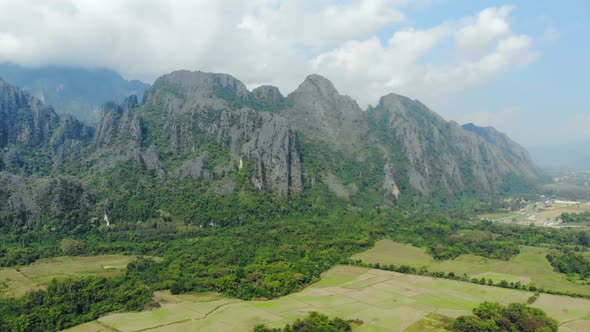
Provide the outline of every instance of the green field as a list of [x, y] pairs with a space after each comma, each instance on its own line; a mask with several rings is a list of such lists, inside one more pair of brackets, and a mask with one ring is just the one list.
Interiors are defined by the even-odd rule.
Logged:
[[505, 212], [503, 213], [493, 213], [483, 214], [479, 216], [479, 217], [483, 219], [494, 220], [502, 220], [511, 221], [513, 218], [518, 220], [520, 219], [524, 219], [524, 217], [515, 213]]
[[[67, 331], [119, 331], [123, 332], [140, 331], [251, 331], [255, 324], [264, 323], [272, 327], [282, 326], [304, 316], [311, 311], [318, 311], [334, 317], [362, 320], [362, 324], [354, 327], [354, 331], [442, 331], [444, 326], [451, 318], [467, 314], [482, 301], [495, 301], [505, 304], [513, 302], [524, 302], [531, 296], [531, 292], [484, 286], [464, 282], [402, 274], [386, 271], [348, 266], [337, 266], [323, 274], [320, 281], [297, 293], [269, 301], [242, 301], [209, 294], [180, 297], [161, 292], [155, 293], [155, 299], [162, 302], [162, 308], [138, 313], [118, 313], [102, 317], [97, 321], [76, 327]], [[590, 301], [565, 297], [542, 294], [534, 306], [540, 307], [563, 324], [564, 331], [585, 331], [590, 321]]]
[[87, 276], [91, 275], [114, 276], [120, 274], [127, 265], [136, 256], [112, 255], [106, 255], [102, 256], [69, 256], [46, 259], [42, 259], [30, 265], [21, 267], [19, 269], [5, 268], [0, 269], [0, 296], [4, 297], [21, 296], [30, 290], [42, 288], [44, 284], [55, 278], [71, 276]]
[[376, 243], [375, 247], [367, 251], [353, 256], [352, 258], [361, 260], [368, 263], [374, 263], [400, 265], [407, 265], [415, 267], [425, 266], [429, 271], [452, 272], [458, 275], [466, 274], [470, 277], [491, 279], [498, 283], [502, 280], [533, 284], [537, 287], [552, 290], [590, 295], [590, 286], [568, 280], [566, 275], [555, 272], [546, 258], [547, 248], [520, 246], [520, 254], [508, 261], [490, 259], [470, 254], [462, 255], [453, 260], [441, 261], [434, 260], [424, 249], [405, 244], [396, 243], [390, 240], [381, 240]]

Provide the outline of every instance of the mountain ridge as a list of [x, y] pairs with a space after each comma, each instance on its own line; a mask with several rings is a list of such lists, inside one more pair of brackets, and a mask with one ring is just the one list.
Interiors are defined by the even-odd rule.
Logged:
[[[141, 103], [133, 96], [120, 103], [107, 103], [101, 107], [101, 119], [96, 128], [89, 127], [72, 117], [57, 114], [37, 99], [6, 83], [0, 98], [0, 120], [19, 112], [31, 115], [36, 107], [46, 109], [52, 120], [45, 126], [23, 119], [15, 123], [4, 121], [1, 138], [7, 133], [15, 137], [25, 137], [29, 131], [42, 133], [40, 143], [26, 148], [13, 139], [3, 145], [0, 170], [24, 176], [73, 176], [79, 180], [62, 183], [91, 183], [96, 190], [95, 208], [114, 205], [111, 197], [135, 188], [150, 209], [148, 215], [165, 208], [150, 200], [149, 193], [160, 185], [174, 193], [179, 183], [194, 183], [205, 197], [246, 194], [264, 197], [265, 193], [294, 200], [311, 195], [331, 196], [361, 206], [398, 205], [418, 200], [425, 201], [437, 196], [455, 200], [468, 195], [492, 196], [513, 190], [530, 190], [540, 175], [523, 148], [505, 136], [485, 129], [487, 139], [473, 126], [463, 127], [447, 121], [420, 102], [395, 94], [384, 95], [375, 107], [362, 110], [352, 98], [341, 94], [327, 78], [310, 74], [295, 91], [284, 97], [276, 87], [266, 86], [248, 90], [244, 84], [231, 75], [188, 71], [177, 71], [160, 77], [146, 92]], [[13, 154], [31, 153], [20, 159], [30, 166], [44, 159], [48, 164], [43, 171], [14, 165]], [[14, 100], [23, 101], [19, 107]], [[133, 177], [124, 175], [133, 171]]]

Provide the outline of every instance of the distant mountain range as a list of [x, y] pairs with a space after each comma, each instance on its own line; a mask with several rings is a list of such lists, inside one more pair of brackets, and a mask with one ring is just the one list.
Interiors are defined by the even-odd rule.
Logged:
[[[481, 197], [530, 190], [542, 176], [525, 149], [494, 129], [448, 122], [419, 101], [393, 94], [382, 97], [376, 106], [363, 111], [352, 98], [340, 94], [329, 80], [319, 75], [310, 75], [289, 95], [283, 96], [276, 87], [264, 86], [249, 91], [243, 83], [230, 75], [184, 71], [177, 71], [161, 77], [146, 91], [142, 102], [135, 96], [128, 97], [122, 103], [110, 102], [101, 106], [100, 119], [96, 126], [90, 126], [71, 116], [59, 114], [41, 100], [5, 81], [0, 81], [0, 171], [0, 214], [19, 216], [29, 221], [49, 211], [60, 216], [76, 216], [69, 209], [96, 211], [136, 209], [128, 213], [139, 219], [144, 215], [154, 215], [182, 200], [213, 199], [218, 196], [242, 194], [287, 198], [291, 200], [333, 197], [353, 205], [397, 205], [436, 198], [448, 200], [464, 197]], [[146, 85], [125, 81], [108, 72], [95, 72], [98, 76], [114, 79], [116, 87], [109, 87], [107, 78], [101, 92], [87, 93], [88, 99], [96, 100], [107, 91], [131, 91], [119, 87], [136, 85], [140, 91]], [[199, 188], [197, 196], [185, 198], [188, 188]], [[110, 94], [106, 100], [116, 99], [126, 93]], [[189, 203], [184, 203], [177, 209], [190, 209]], [[70, 99], [62, 98], [63, 104], [72, 106]]]
[[105, 69], [88, 69], [52, 66], [52, 67], [29, 68], [9, 63], [0, 63], [0, 77], [9, 82], [21, 88], [53, 108], [60, 114], [70, 114], [82, 121], [89, 124], [96, 124], [100, 119], [100, 107], [107, 101], [121, 102], [130, 95], [135, 95], [141, 98], [150, 85], [136, 80], [129, 81], [124, 79], [116, 72]]

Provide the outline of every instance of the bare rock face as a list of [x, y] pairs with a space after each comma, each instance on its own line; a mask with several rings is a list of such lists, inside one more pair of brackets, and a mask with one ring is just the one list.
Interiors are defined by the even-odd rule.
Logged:
[[93, 141], [91, 153], [87, 158], [94, 164], [93, 169], [100, 172], [116, 167], [120, 162], [132, 162], [137, 165], [141, 165], [161, 177], [163, 177], [165, 173], [162, 168], [157, 152], [144, 144], [147, 137], [147, 129], [145, 125], [144, 120], [139, 110], [137, 100], [135, 96], [131, 96], [124, 101], [123, 106], [110, 102], [103, 105], [101, 112], [101, 118], [97, 126], [95, 137]]
[[139, 146], [145, 137], [145, 129], [141, 115], [135, 112], [133, 101], [128, 99], [130, 101], [125, 103], [125, 108], [113, 103], [106, 103], [103, 107], [101, 119], [97, 127], [95, 143], [98, 147], [111, 146], [118, 142], [125, 144], [130, 143]]
[[203, 177], [204, 165], [205, 160], [208, 156], [208, 152], [204, 152], [204, 153], [193, 159], [188, 160], [183, 163], [175, 172], [176, 175], [182, 178], [186, 178], [189, 177], [197, 179]]
[[[408, 180], [410, 187], [427, 196], [436, 191], [446, 193], [466, 191], [491, 193], [497, 190], [508, 176], [512, 175], [533, 181], [538, 178], [539, 173], [528, 157], [519, 152], [516, 157], [504, 146], [493, 144], [478, 135], [466, 130], [454, 122], [448, 122], [421, 103], [399, 95], [391, 94], [381, 98], [377, 106], [368, 110], [369, 121], [376, 125], [377, 129], [384, 131], [390, 144], [398, 147], [405, 162], [405, 176]], [[520, 146], [511, 148], [521, 151]]]
[[512, 140], [506, 135], [498, 131], [492, 127], [479, 127], [471, 123], [460, 126], [464, 129], [464, 130], [475, 133], [493, 146], [501, 151], [505, 159], [513, 164], [524, 174], [528, 174], [529, 177], [534, 177], [539, 175], [538, 169], [530, 166], [534, 164], [528, 151], [520, 145]]
[[[17, 174], [47, 174], [90, 166], [96, 175], [124, 164], [140, 171], [142, 181], [206, 181], [212, 193], [225, 194], [244, 189], [244, 184], [282, 196], [295, 196], [320, 181], [335, 195], [352, 201], [365, 195], [372, 200], [380, 193], [386, 203], [405, 197], [429, 197], [433, 195], [495, 194], [513, 180], [535, 182], [540, 174], [523, 148], [492, 128], [481, 128], [471, 124], [463, 126], [445, 120], [418, 101], [394, 94], [382, 97], [376, 106], [363, 111], [352, 98], [340, 94], [329, 80], [318, 75], [309, 75], [294, 92], [284, 97], [276, 87], [262, 86], [249, 91], [243, 83], [230, 75], [199, 72], [178, 71], [160, 77], [146, 93], [141, 104], [133, 95], [120, 104], [108, 103], [103, 106], [100, 120], [95, 129], [84, 125], [72, 117], [59, 115], [38, 100], [0, 80], [0, 169]], [[6, 177], [2, 180], [20, 186], [18, 192], [4, 195], [4, 200], [16, 208], [37, 211], [50, 207], [26, 190], [27, 181]], [[65, 180], [55, 185], [71, 186], [91, 202], [82, 182]], [[57, 193], [63, 202], [69, 199], [65, 193]], [[85, 210], [87, 205], [75, 205], [76, 209]], [[53, 209], [58, 214], [64, 209]]]
[[163, 110], [169, 115], [174, 115], [193, 111], [198, 106], [205, 108], [220, 109], [224, 107], [229, 108], [233, 101], [240, 101], [248, 99], [249, 91], [243, 83], [231, 76], [226, 74], [214, 74], [210, 73], [185, 71], [176, 71], [170, 74], [158, 78], [152, 87], [145, 93], [146, 104], [154, 106], [154, 102], [159, 106], [163, 106]]
[[348, 96], [340, 95], [332, 83], [321, 75], [309, 75], [301, 85], [293, 92], [287, 98], [292, 106], [282, 112], [289, 121], [290, 125], [311, 139], [316, 139], [337, 147], [347, 148], [354, 147], [368, 130], [367, 124], [363, 117], [363, 112], [355, 101]]
[[12, 144], [20, 144], [31, 147], [38, 147], [42, 145], [50, 139], [54, 131], [59, 125], [59, 116], [50, 108], [28, 94], [0, 79], [0, 148]]
[[296, 144], [296, 133], [290, 130], [285, 119], [275, 116], [269, 115], [265, 115], [266, 119], [262, 125], [242, 147], [241, 151], [247, 159], [253, 160], [256, 166], [256, 171], [252, 181], [260, 185], [261, 189], [264, 187], [270, 187], [275, 192], [281, 195], [289, 195], [296, 194], [302, 191], [303, 187], [302, 179], [301, 158], [300, 153], [297, 149]]
[[270, 190], [279, 195], [294, 195], [303, 190], [301, 156], [296, 147], [297, 134], [290, 129], [286, 120], [280, 115], [250, 108], [271, 105], [276, 108], [284, 102], [284, 98], [276, 88], [267, 86], [249, 92], [243, 83], [228, 75], [197, 72], [179, 71], [160, 78], [146, 94], [146, 102], [140, 109], [139, 113], [151, 122], [147, 127], [153, 128], [154, 132], [148, 132], [148, 136], [158, 138], [152, 143], [161, 154], [171, 154], [183, 158], [213, 145], [218, 150], [227, 151], [231, 163], [215, 169], [205, 169], [207, 164], [215, 165], [212, 155], [205, 153], [187, 160], [177, 169], [171, 172], [177, 176], [198, 178], [208, 174], [217, 174], [223, 177], [234, 171], [239, 163], [249, 162], [252, 166], [251, 182], [261, 190]]
[[156, 173], [158, 177], [162, 178], [166, 175], [162, 164], [160, 160], [158, 152], [155, 146], [151, 145], [141, 154], [141, 158], [146, 169]]
[[[70, 116], [58, 116], [53, 109], [30, 95], [0, 79], [0, 148], [6, 148], [8, 152], [0, 152], [0, 171], [4, 168], [15, 169], [28, 169], [34, 172], [48, 172], [61, 165], [79, 158], [93, 138], [94, 132], [93, 128], [87, 126]], [[16, 146], [23, 146], [28, 149], [15, 149]]]
[[386, 195], [390, 195], [396, 199], [400, 198], [401, 193], [397, 185], [395, 180], [395, 176], [394, 167], [392, 162], [388, 161], [383, 167], [384, 177], [382, 189]]
[[282, 103], [285, 99], [277, 87], [267, 85], [263, 85], [252, 90], [252, 95], [255, 100], [261, 103], [272, 105], [277, 105]]

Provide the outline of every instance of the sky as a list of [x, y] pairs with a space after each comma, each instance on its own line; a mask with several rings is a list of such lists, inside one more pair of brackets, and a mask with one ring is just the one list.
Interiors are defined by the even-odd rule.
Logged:
[[583, 0], [552, 1], [546, 0], [498, 1], [476, 0], [302, 0], [292, 1], [270, 0], [185, 1], [133, 0], [0, 0], [0, 60], [29, 66], [61, 65], [92, 68], [108, 68], [120, 72], [125, 78], [152, 82], [160, 75], [179, 69], [230, 73], [251, 88], [264, 84], [277, 85], [284, 95], [293, 91], [309, 73], [318, 73], [330, 79], [340, 92], [356, 99], [361, 107], [378, 103], [379, 97], [392, 92], [420, 100], [449, 120], [493, 126], [534, 151], [572, 151], [563, 157], [587, 158], [590, 166], [590, 22], [590, 2]]

